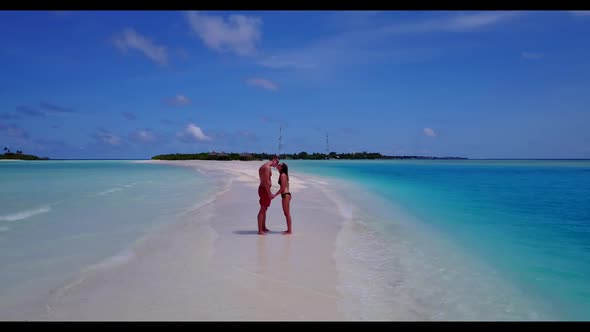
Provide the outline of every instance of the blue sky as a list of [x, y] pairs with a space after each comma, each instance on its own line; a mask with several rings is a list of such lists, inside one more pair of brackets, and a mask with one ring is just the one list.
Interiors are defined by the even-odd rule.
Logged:
[[0, 145], [51, 158], [147, 158], [160, 153], [219, 151], [277, 153], [279, 126], [283, 126], [284, 152], [325, 151], [325, 134], [329, 132], [331, 152], [373, 151], [396, 155], [462, 156], [472, 158], [590, 158], [590, 12], [554, 11], [513, 12], [509, 11], [396, 11], [234, 12], [122, 11], [118, 12], [4, 11], [0, 13]]

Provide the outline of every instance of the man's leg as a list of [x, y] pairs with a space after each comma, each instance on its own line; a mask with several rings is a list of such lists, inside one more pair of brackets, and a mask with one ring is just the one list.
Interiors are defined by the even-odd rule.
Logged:
[[266, 212], [267, 208], [266, 207], [263, 215], [263, 217], [262, 228], [264, 232], [269, 232], [269, 230], [266, 226]]
[[269, 197], [267, 192], [263, 190], [262, 194], [261, 205], [264, 206], [265, 206], [263, 215], [262, 224], [262, 228], [263, 232], [268, 232], [269, 230], [266, 226], [266, 214], [267, 210], [270, 205], [270, 197]]
[[267, 207], [261, 206], [258, 215], [258, 234], [261, 235], [265, 235], [265, 230], [264, 232], [265, 227], [265, 223], [266, 213]]

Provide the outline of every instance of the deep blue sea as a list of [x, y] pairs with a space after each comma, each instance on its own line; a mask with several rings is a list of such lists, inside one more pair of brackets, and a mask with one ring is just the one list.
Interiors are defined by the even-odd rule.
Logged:
[[[429, 318], [454, 319], [533, 319], [590, 320], [590, 160], [500, 160], [424, 161], [409, 160], [391, 161], [286, 161], [290, 167], [290, 173], [303, 172], [332, 177], [359, 185], [357, 189], [338, 189], [349, 201], [361, 206], [356, 215], [362, 220], [367, 235], [372, 232], [374, 236], [364, 238], [351, 255], [361, 255], [358, 261], [382, 266], [369, 272], [380, 277], [365, 280], [372, 283], [381, 283], [392, 292], [386, 296], [398, 296], [404, 286], [406, 296], [410, 288], [415, 295], [430, 287], [429, 295], [421, 294], [423, 302], [437, 302], [432, 309], [421, 303], [416, 310], [426, 310]], [[411, 255], [412, 249], [418, 248], [424, 258], [399, 263], [400, 255]], [[448, 297], [457, 296], [458, 290], [466, 293], [452, 302]], [[435, 286], [444, 279], [454, 279], [446, 284]], [[437, 308], [448, 311], [436, 317]], [[459, 263], [465, 271], [451, 265]], [[429, 278], [421, 284], [416, 279]], [[467, 257], [473, 265], [457, 255]], [[472, 307], [459, 309], [460, 304]], [[486, 312], [469, 312], [478, 309]], [[400, 248], [400, 241], [407, 247]], [[393, 285], [397, 282], [407, 286]], [[443, 287], [452, 288], [452, 293]]]

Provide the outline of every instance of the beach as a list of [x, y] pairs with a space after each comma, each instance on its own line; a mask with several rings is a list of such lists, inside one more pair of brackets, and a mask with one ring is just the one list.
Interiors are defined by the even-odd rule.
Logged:
[[[343, 320], [339, 306], [338, 275], [334, 255], [337, 237], [344, 220], [337, 206], [328, 196], [325, 182], [301, 175], [292, 175], [290, 181], [292, 199], [293, 235], [283, 235], [286, 225], [279, 197], [272, 202], [267, 215], [267, 225], [271, 232], [264, 236], [256, 235], [256, 216], [259, 210], [257, 191], [258, 183], [257, 172], [260, 162], [237, 162], [191, 161], [168, 162], [146, 161], [181, 166], [195, 167], [206, 174], [228, 179], [226, 187], [208, 202], [191, 213], [184, 222], [166, 227], [135, 246], [117, 262], [111, 262], [107, 268], [97, 267], [53, 293], [47, 305], [47, 312], [37, 319], [46, 320], [313, 320]], [[277, 173], [273, 172], [273, 192], [277, 190]]]
[[[4, 165], [4, 208], [0, 218], [0, 320], [67, 321], [365, 321], [527, 320], [586, 319], [589, 301], [578, 295], [587, 293], [584, 225], [577, 221], [587, 218], [584, 201], [588, 166], [586, 162], [542, 162], [466, 161], [456, 162], [338, 161], [289, 161], [293, 235], [283, 235], [286, 225], [279, 196], [273, 200], [267, 214], [268, 235], [257, 235], [258, 169], [263, 161], [142, 161], [61, 161]], [[278, 173], [273, 168], [272, 193], [278, 191]], [[568, 199], [561, 209], [555, 209], [564, 197]], [[562, 183], [560, 192], [552, 184]], [[544, 202], [527, 197], [544, 197]]]

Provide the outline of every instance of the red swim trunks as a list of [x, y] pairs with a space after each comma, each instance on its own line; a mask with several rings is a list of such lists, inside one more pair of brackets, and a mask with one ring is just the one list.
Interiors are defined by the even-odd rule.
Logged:
[[271, 202], [271, 200], [266, 190], [263, 186], [259, 186], [258, 191], [259, 196], [260, 198], [259, 202], [261, 206], [265, 207], [269, 207]]

